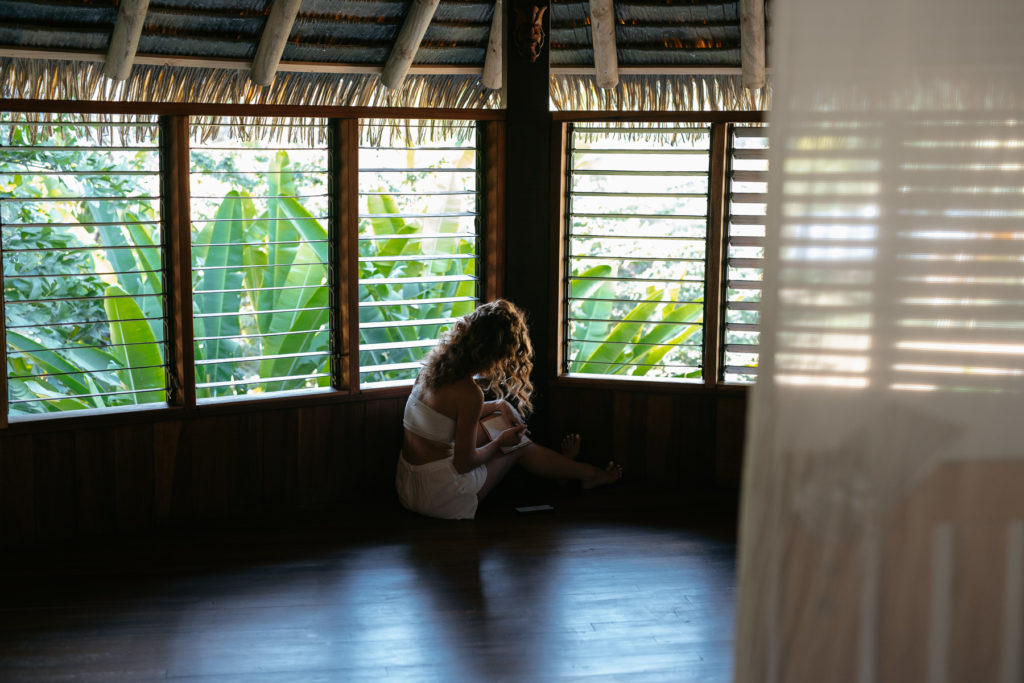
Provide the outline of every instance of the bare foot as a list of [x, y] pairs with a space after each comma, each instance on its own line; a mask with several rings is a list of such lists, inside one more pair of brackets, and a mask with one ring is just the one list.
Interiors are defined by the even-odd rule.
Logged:
[[581, 445], [581, 436], [578, 434], [569, 434], [562, 439], [561, 446], [562, 455], [574, 461], [579, 456]]
[[591, 489], [600, 486], [614, 483], [620, 479], [622, 475], [622, 467], [613, 461], [609, 462], [604, 470], [595, 467], [595, 474], [590, 477], [584, 478], [581, 483], [583, 489]]

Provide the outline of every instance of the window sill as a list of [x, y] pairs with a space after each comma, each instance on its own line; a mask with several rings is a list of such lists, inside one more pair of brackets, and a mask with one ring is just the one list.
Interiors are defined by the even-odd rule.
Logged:
[[203, 399], [192, 409], [164, 404], [156, 404], [76, 411], [64, 413], [51, 413], [10, 417], [6, 428], [0, 429], [0, 434], [18, 435], [46, 432], [101, 428], [112, 426], [198, 419], [214, 416], [320, 406], [355, 402], [407, 398], [412, 385], [362, 390], [351, 393], [327, 389], [269, 394], [260, 397], [242, 396], [223, 399]]
[[551, 387], [558, 388], [601, 389], [618, 391], [693, 394], [746, 394], [752, 385], [729, 383], [707, 384], [700, 381], [691, 381], [643, 379], [617, 379], [567, 374], [558, 376], [552, 381]]

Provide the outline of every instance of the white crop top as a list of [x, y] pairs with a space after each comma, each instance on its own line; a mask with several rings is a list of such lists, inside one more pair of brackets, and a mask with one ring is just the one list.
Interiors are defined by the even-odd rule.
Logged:
[[415, 391], [409, 397], [406, 404], [403, 419], [403, 426], [411, 432], [426, 439], [451, 445], [455, 440], [456, 421], [432, 408], [420, 400]]

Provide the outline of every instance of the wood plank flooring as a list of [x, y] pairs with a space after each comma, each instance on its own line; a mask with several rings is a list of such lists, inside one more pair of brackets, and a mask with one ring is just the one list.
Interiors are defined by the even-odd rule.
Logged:
[[0, 570], [0, 681], [116, 680], [303, 681], [561, 681], [590, 680], [727, 682], [731, 678], [735, 573], [734, 520], [728, 516], [709, 519], [706, 509], [612, 488], [605, 491], [558, 497], [554, 513], [518, 515], [505, 500], [483, 507], [476, 522], [439, 522], [388, 508], [343, 519], [253, 533], [208, 533], [141, 539], [118, 546], [8, 553]]

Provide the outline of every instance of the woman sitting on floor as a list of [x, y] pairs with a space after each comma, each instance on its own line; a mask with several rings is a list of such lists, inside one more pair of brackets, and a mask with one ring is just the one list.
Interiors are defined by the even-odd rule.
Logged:
[[[530, 410], [532, 350], [523, 314], [510, 302], [499, 300], [483, 305], [457, 321], [426, 358], [407, 403], [404, 416], [404, 441], [398, 464], [396, 484], [400, 500], [407, 509], [432, 517], [452, 519], [473, 519], [478, 505], [517, 461], [532, 473], [548, 478], [578, 479], [586, 489], [613, 482], [621, 478], [621, 467], [611, 462], [606, 469], [575, 461], [581, 447], [578, 434], [564, 438], [562, 454], [532, 442], [525, 434], [526, 426], [511, 400], [527, 415]], [[498, 414], [503, 416], [508, 427], [489, 440], [480, 419]], [[485, 402], [482, 387], [499, 399]]]

